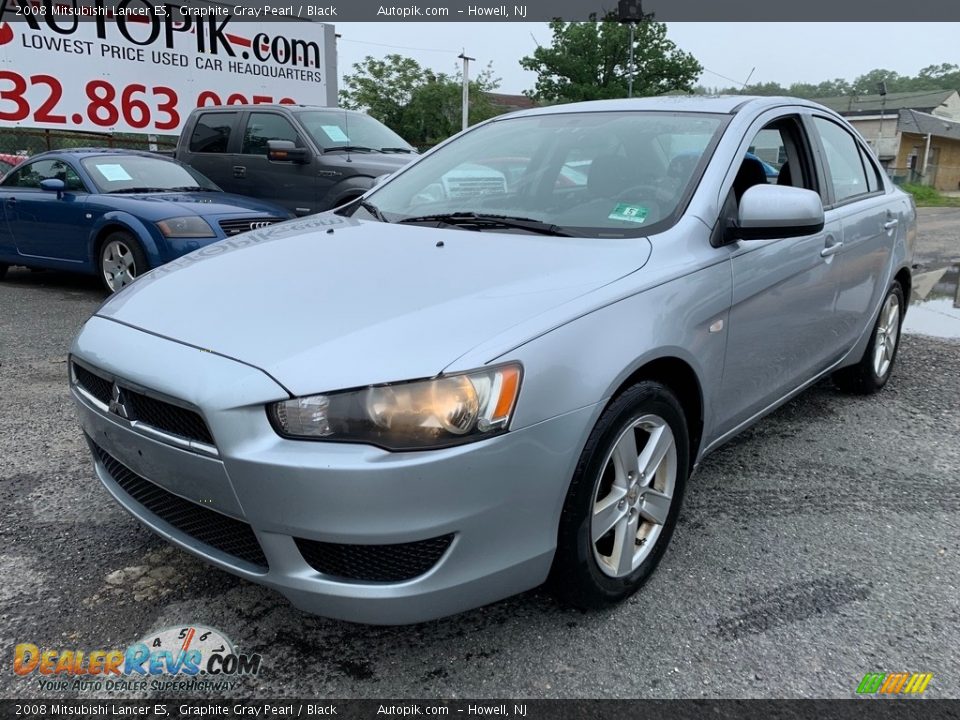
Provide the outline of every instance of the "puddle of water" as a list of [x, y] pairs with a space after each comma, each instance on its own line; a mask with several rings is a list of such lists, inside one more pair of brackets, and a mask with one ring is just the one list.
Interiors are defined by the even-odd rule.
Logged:
[[911, 305], [904, 321], [902, 329], [904, 333], [912, 333], [938, 337], [960, 339], [960, 264], [950, 267], [919, 274], [914, 277]]

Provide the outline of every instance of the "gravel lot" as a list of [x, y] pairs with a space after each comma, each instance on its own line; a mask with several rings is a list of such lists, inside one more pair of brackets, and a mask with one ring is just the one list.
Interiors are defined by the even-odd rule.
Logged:
[[[263, 653], [263, 671], [231, 694], [239, 696], [420, 697], [851, 697], [865, 671], [933, 672], [928, 697], [960, 697], [960, 349], [960, 341], [905, 336], [893, 378], [884, 393], [868, 398], [843, 396], [826, 383], [815, 387], [707, 459], [692, 480], [672, 547], [651, 582], [627, 604], [603, 613], [583, 614], [561, 607], [539, 590], [449, 619], [412, 627], [388, 628], [358, 626], [301, 614], [280, 596], [210, 567], [161, 541], [112, 503], [95, 478], [66, 390], [65, 354], [71, 337], [104, 297], [93, 280], [17, 269], [0, 286], [0, 499], [4, 511], [0, 520], [0, 647], [6, 656], [0, 686], [2, 697], [39, 697], [36, 679], [17, 679], [10, 670], [14, 644], [95, 649], [125, 646], [151, 630], [190, 622], [223, 630], [243, 651]], [[960, 260], [960, 210], [923, 213], [920, 260], [926, 270]]]

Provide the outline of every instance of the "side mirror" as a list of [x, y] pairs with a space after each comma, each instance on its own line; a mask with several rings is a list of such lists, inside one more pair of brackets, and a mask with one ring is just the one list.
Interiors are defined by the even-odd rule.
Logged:
[[269, 140], [267, 144], [268, 146], [268, 159], [272, 162], [291, 162], [299, 164], [307, 164], [310, 160], [310, 152], [307, 148], [297, 147], [292, 141], [278, 140]]
[[45, 179], [40, 181], [40, 188], [45, 191], [57, 193], [59, 198], [65, 190], [66, 186], [63, 180], [53, 178], [51, 179]]
[[746, 190], [740, 201], [738, 220], [726, 229], [725, 240], [729, 242], [737, 240], [778, 239], [810, 235], [821, 231], [824, 226], [824, 212], [820, 196], [812, 191], [791, 186], [757, 185]]

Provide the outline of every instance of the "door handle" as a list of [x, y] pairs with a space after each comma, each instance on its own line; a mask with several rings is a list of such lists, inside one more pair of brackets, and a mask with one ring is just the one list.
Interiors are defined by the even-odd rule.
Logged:
[[895, 228], [898, 224], [899, 221], [896, 217], [887, 221], [883, 225], [884, 229], [889, 230]]
[[15, 197], [11, 197], [6, 200], [7, 204], [11, 205], [15, 205], [17, 201]]
[[836, 241], [824, 247], [820, 252], [820, 256], [824, 258], [831, 256], [836, 253], [841, 249], [843, 245], [843, 241]]
[[245, 178], [246, 174], [246, 170], [245, 166], [233, 166], [233, 174], [235, 178]]

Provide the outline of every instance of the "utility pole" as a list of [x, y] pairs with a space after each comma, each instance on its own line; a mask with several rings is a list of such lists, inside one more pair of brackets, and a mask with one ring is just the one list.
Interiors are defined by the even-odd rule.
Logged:
[[469, 62], [476, 58], [465, 56], [465, 50], [458, 56], [463, 62], [463, 68], [462, 73], [463, 77], [462, 96], [462, 130], [466, 130], [469, 125]]
[[629, 55], [627, 73], [628, 97], [632, 99], [633, 95], [635, 68], [635, 32], [637, 22], [642, 22], [647, 19], [642, 10], [642, 0], [618, 0], [618, 20], [621, 24], [625, 23], [629, 25]]
[[881, 108], [877, 143], [876, 154], [878, 159], [881, 159], [883, 134], [883, 125], [885, 110], [885, 106], [887, 91], [885, 81], [882, 81], [877, 84], [879, 94], [881, 98]]

